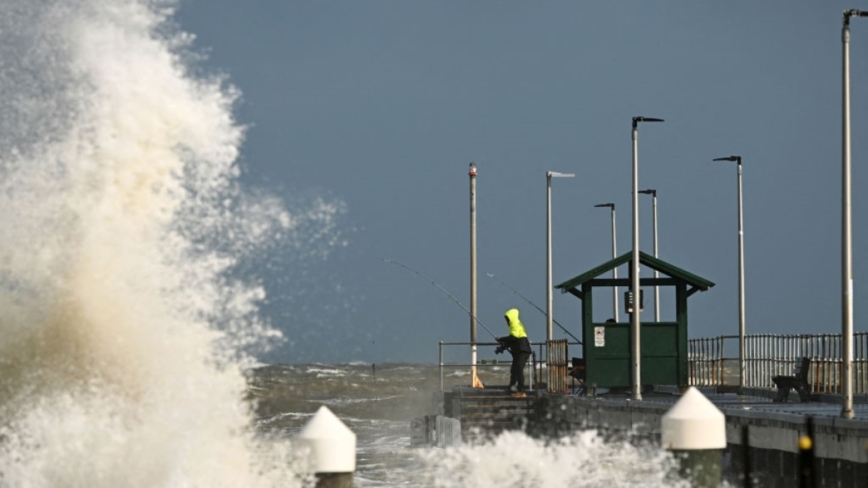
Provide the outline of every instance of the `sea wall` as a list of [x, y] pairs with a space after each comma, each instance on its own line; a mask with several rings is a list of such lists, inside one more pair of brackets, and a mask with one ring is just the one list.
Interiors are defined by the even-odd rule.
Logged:
[[[794, 413], [751, 410], [749, 406], [736, 404], [722, 409], [726, 417], [727, 451], [724, 456], [730, 478], [743, 472], [745, 459], [749, 459], [753, 474], [762, 481], [762, 486], [792, 486], [798, 479], [798, 439], [807, 432], [805, 411]], [[661, 418], [673, 404], [668, 402], [636, 401], [614, 399], [547, 395], [538, 399], [534, 415], [529, 421], [528, 430], [535, 435], [558, 436], [577, 430], [593, 428], [599, 430], [607, 436], [659, 443]], [[868, 420], [851, 420], [827, 416], [813, 416], [816, 469], [823, 486], [863, 486], [868, 476]], [[742, 442], [743, 426], [748, 426], [748, 454], [746, 458]]]

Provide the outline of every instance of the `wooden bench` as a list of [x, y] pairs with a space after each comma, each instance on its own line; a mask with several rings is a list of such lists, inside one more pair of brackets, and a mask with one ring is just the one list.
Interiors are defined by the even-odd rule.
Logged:
[[787, 376], [783, 375], [774, 376], [772, 379], [777, 387], [777, 394], [773, 402], [787, 402], [789, 395], [791, 389], [795, 389], [798, 394], [801, 402], [810, 402], [811, 398], [810, 389], [808, 383], [808, 375], [811, 360], [807, 357], [803, 357], [794, 375]]

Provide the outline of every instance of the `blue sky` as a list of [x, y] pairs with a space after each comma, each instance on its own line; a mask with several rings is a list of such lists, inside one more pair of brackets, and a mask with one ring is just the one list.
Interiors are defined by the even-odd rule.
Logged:
[[[261, 270], [271, 298], [263, 311], [290, 339], [269, 361], [436, 361], [437, 341], [467, 341], [470, 320], [460, 307], [425, 280], [382, 259], [390, 258], [426, 273], [465, 304], [469, 302], [468, 162], [478, 165], [479, 320], [497, 333], [505, 333], [502, 312], [518, 305], [532, 340], [545, 340], [545, 317], [484, 274], [490, 272], [544, 308], [546, 280], [545, 171], [576, 173], [552, 185], [554, 283], [568, 279], [610, 258], [610, 213], [593, 205], [612, 201], [617, 204], [619, 252], [631, 248], [631, 116], [663, 117], [667, 122], [639, 127], [640, 187], [658, 189], [660, 257], [718, 284], [690, 299], [690, 337], [737, 334], [736, 167], [731, 163], [711, 163], [713, 158], [739, 153], [744, 159], [744, 189], [747, 327], [749, 333], [832, 333], [840, 331], [841, 11], [868, 6], [856, 3], [792, 1], [676, 2], [672, 1], [570, 2], [270, 1], [186, 0], [175, 18], [183, 30], [196, 34], [195, 49], [208, 55], [200, 68], [225, 75], [242, 93], [235, 116], [249, 128], [241, 159], [246, 184], [282, 195], [293, 209], [319, 197], [347, 205], [339, 227], [348, 246], [335, 248], [325, 262], [300, 258], [282, 267]], [[868, 268], [865, 184], [868, 65], [868, 20], [854, 19], [851, 45], [854, 223], [855, 329], [864, 332], [868, 288], [859, 285]], [[555, 293], [554, 318], [579, 335], [579, 301], [572, 296]], [[641, 249], [651, 253], [651, 201], [641, 195]], [[604, 292], [595, 304], [603, 321], [612, 296]], [[663, 318], [671, 314], [673, 297], [664, 293]]]

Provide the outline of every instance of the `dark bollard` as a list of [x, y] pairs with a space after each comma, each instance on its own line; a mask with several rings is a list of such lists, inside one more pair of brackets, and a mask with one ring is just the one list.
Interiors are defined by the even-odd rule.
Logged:
[[317, 481], [316, 488], [353, 488], [353, 473], [324, 473], [322, 474], [317, 474], [316, 477]]
[[750, 451], [749, 436], [748, 425], [744, 425], [742, 428], [742, 439], [743, 485], [744, 488], [752, 488], [752, 469]]
[[812, 417], [807, 417], [806, 422], [806, 435], [800, 437], [798, 442], [799, 454], [799, 476], [801, 488], [814, 488], [817, 486], [816, 465], [814, 446], [814, 429]]
[[690, 480], [693, 487], [720, 487], [722, 480], [722, 454], [726, 446], [725, 417], [716, 406], [694, 387], [690, 387], [676, 404], [662, 417], [661, 436], [663, 447], [671, 451], [679, 463], [681, 475]]

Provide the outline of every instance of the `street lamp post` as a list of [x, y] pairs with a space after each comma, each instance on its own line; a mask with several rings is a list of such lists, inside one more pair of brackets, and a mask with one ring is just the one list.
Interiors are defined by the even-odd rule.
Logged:
[[469, 166], [470, 192], [470, 309], [471, 369], [471, 379], [473, 388], [480, 388], [483, 386], [477, 375], [477, 318], [478, 314], [477, 305], [477, 247], [476, 216], [476, 185], [477, 169], [475, 163], [471, 162]]
[[553, 337], [553, 323], [552, 306], [553, 302], [552, 295], [553, 286], [552, 279], [552, 246], [551, 217], [551, 187], [553, 178], [562, 178], [573, 177], [576, 175], [548, 171], [547, 174], [547, 285], [546, 289], [547, 303], [546, 316], [547, 314], [547, 347]]
[[[657, 215], [657, 189], [647, 189], [638, 192], [641, 194], [652, 194], [653, 222], [653, 254], [655, 258], [658, 258]], [[659, 287], [655, 284], [654, 291], [655, 313], [655, 322], [660, 322], [660, 312]], [[654, 274], [655, 279], [659, 279], [659, 271], [655, 269]]]
[[728, 161], [737, 163], [737, 170], [738, 226], [738, 262], [739, 300], [739, 387], [741, 392], [745, 386], [745, 338], [746, 332], [745, 315], [744, 268], [744, 241], [743, 218], [742, 179], [742, 160], [741, 156], [731, 156], [713, 159], [713, 161]]
[[641, 374], [640, 318], [641, 314], [639, 304], [640, 297], [639, 260], [639, 226], [638, 203], [638, 122], [663, 122], [663, 119], [634, 116], [632, 120], [632, 168], [633, 172], [632, 191], [632, 199], [633, 211], [632, 222], [633, 242], [631, 270], [630, 269], [631, 289], [634, 304], [631, 316], [632, 366], [632, 400], [642, 400], [641, 389]]
[[[613, 259], [617, 258], [616, 222], [615, 203], [607, 203], [595, 205], [595, 208], [611, 208], [611, 222], [612, 244], [612, 257]], [[618, 293], [618, 287], [613, 285], [613, 317], [616, 324], [619, 320]], [[617, 266], [612, 271], [613, 279], [617, 279]]]
[[853, 327], [853, 315], [852, 234], [851, 177], [850, 103], [849, 57], [850, 17], [867, 17], [868, 13], [853, 9], [843, 12], [842, 41], [842, 163], [842, 264], [842, 327], [843, 387], [844, 402], [841, 413], [842, 418], [854, 418], [852, 382], [853, 378], [852, 367], [853, 345], [852, 341]]

